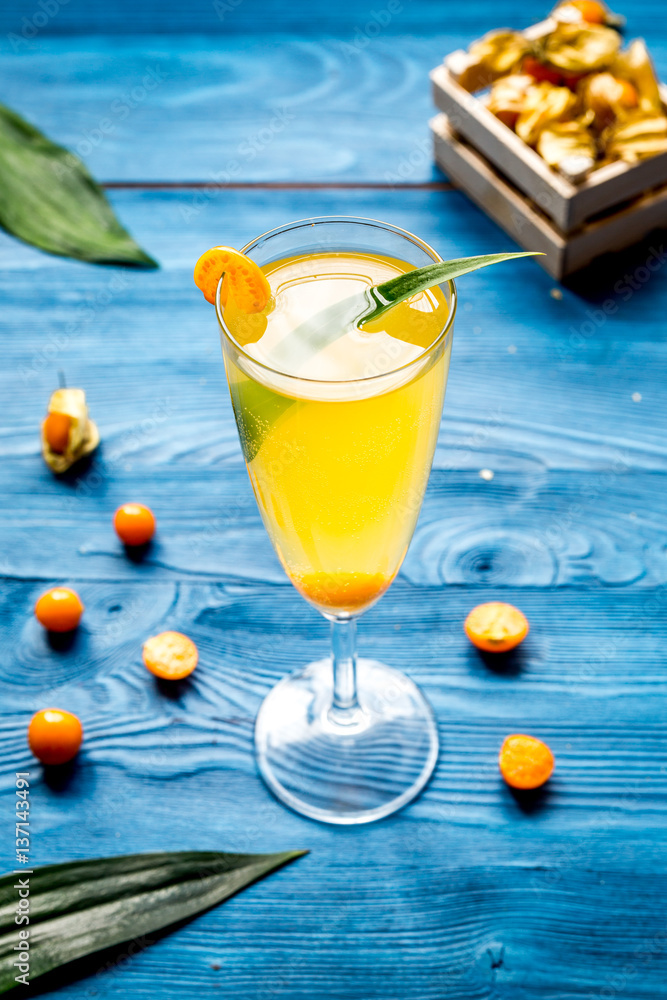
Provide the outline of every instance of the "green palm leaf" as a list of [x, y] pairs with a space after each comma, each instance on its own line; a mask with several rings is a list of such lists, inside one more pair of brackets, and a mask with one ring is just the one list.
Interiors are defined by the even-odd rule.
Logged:
[[[0, 878], [0, 994], [22, 984], [15, 979], [23, 971], [15, 964], [21, 953], [19, 931], [28, 929], [29, 981], [83, 956], [136, 939], [176, 924], [218, 904], [252, 883], [307, 852], [295, 851], [263, 855], [236, 854], [194, 851], [132, 855], [46, 866], [27, 875], [13, 874]], [[19, 899], [18, 879], [28, 879], [29, 924], [15, 924]]]
[[104, 193], [78, 157], [52, 142], [37, 129], [8, 108], [0, 104], [0, 225], [16, 237], [47, 252], [95, 263], [114, 264], [128, 264], [153, 268], [158, 266], [157, 262], [140, 248], [118, 221]]

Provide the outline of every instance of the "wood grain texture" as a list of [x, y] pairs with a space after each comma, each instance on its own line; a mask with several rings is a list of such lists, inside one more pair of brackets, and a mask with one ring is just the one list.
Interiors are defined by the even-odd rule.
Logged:
[[[213, 43], [193, 35], [97, 36], [53, 37], [46, 28], [29, 45], [16, 51], [7, 36], [0, 35], [0, 50], [5, 68], [3, 100], [47, 132], [50, 137], [76, 151], [100, 181], [197, 181], [203, 184], [246, 181], [377, 181], [391, 186], [443, 179], [433, 162], [427, 122], [434, 110], [427, 74], [452, 50], [467, 44], [480, 32], [480, 25], [510, 23], [497, 9], [468, 28], [450, 15], [416, 36], [401, 18], [408, 17], [416, 0], [410, 0], [392, 24], [371, 38], [356, 40], [355, 24], [363, 23], [364, 11], [333, 37], [317, 35], [309, 21], [305, 33], [229, 34]], [[667, 43], [652, 29], [651, 51], [661, 76], [667, 80]], [[72, 0], [60, 13], [82, 11], [83, 5]], [[515, 15], [514, 24], [525, 26], [527, 14]], [[636, 34], [642, 30], [632, 17], [629, 30]]]
[[[400, 10], [389, 9], [386, 0], [381, 0], [375, 5], [348, 0], [335, 4], [316, 4], [306, 8], [299, 4], [289, 6], [277, 0], [194, 0], [186, 6], [176, 0], [147, 0], [139, 5], [130, 0], [89, 0], [87, 4], [65, 3], [61, 1], [59, 10], [43, 27], [39, 25], [37, 37], [67, 33], [136, 35], [159, 31], [166, 34], [187, 32], [223, 36], [239, 33], [260, 34], [291, 31], [306, 35], [346, 37], [372, 20], [373, 12], [395, 13], [384, 29], [388, 35], [415, 34], [428, 35], [444, 27], [449, 30], [454, 26], [474, 38], [495, 26], [523, 27], [541, 20], [550, 7], [538, 0], [479, 0], [474, 4], [464, 5], [452, 0], [400, 0]], [[661, 16], [663, 9], [661, 0], [642, 0], [626, 10], [631, 32], [653, 38], [662, 31]], [[0, 31], [21, 33], [24, 17], [30, 22], [39, 8], [29, 0], [7, 0], [0, 13]]]
[[[609, 1000], [662, 1000], [667, 969], [666, 884], [667, 746], [665, 484], [667, 473], [663, 393], [666, 368], [664, 266], [649, 274], [645, 262], [664, 236], [603, 260], [551, 294], [555, 283], [530, 260], [463, 278], [447, 402], [433, 473], [414, 542], [397, 582], [360, 627], [360, 651], [406, 671], [424, 688], [436, 712], [443, 751], [432, 783], [410, 808], [380, 824], [356, 829], [329, 829], [291, 814], [270, 797], [254, 769], [251, 727], [261, 699], [285, 671], [326, 654], [328, 629], [287, 583], [262, 529], [243, 467], [226, 391], [214, 317], [191, 282], [192, 263], [204, 248], [222, 240], [236, 246], [286, 220], [325, 214], [356, 214], [386, 219], [419, 233], [447, 257], [512, 249], [500, 230], [455, 190], [399, 190], [384, 179], [427, 135], [429, 67], [491, 25], [534, 21], [544, 10], [508, 2], [466, 5], [413, 2], [349, 67], [341, 45], [368, 16], [352, 3], [311, 9], [245, 0], [222, 23], [210, 4], [70, 2], [24, 50], [8, 53], [6, 99], [67, 143], [97, 124], [115, 98], [157, 59], [172, 74], [97, 146], [87, 162], [107, 181], [208, 181], [277, 101], [290, 100], [300, 116], [239, 177], [261, 183], [326, 179], [388, 183], [387, 190], [121, 190], [110, 193], [119, 216], [163, 265], [155, 275], [96, 268], [54, 259], [0, 236], [2, 336], [0, 451], [0, 788], [3, 817], [12, 806], [15, 768], [32, 770], [32, 836], [35, 863], [154, 849], [311, 850], [309, 857], [144, 950], [101, 956], [43, 983], [35, 992], [61, 997], [184, 999], [201, 994], [245, 1000], [303, 1000], [319, 994], [337, 1000]], [[38, 426], [59, 371], [85, 390], [104, 442], [91, 464], [57, 481], [38, 457]], [[86, 727], [84, 749], [72, 767], [47, 775], [29, 757], [24, 734], [30, 714], [49, 703], [77, 711]], [[532, 631], [520, 651], [499, 661], [481, 657], [467, 642], [460, 626], [469, 608], [492, 597], [512, 601], [527, 613]], [[542, 794], [515, 798], [499, 779], [495, 756], [509, 731], [529, 731], [549, 741], [558, 759], [554, 778]], [[141, 642], [166, 627], [182, 629], [200, 646], [201, 664], [189, 680], [172, 687], [155, 681], [141, 664]], [[87, 612], [74, 641], [50, 644], [30, 614], [36, 595], [58, 581], [80, 590]], [[143, 561], [130, 562], [112, 534], [111, 513], [128, 498], [149, 502], [158, 515], [158, 536]], [[631, 10], [631, 31], [648, 33], [659, 60], [667, 50], [656, 2], [643, 0]], [[13, 2], [0, 11], [3, 32], [39, 8]], [[429, 150], [402, 182], [432, 179]], [[13, 858], [13, 829], [0, 823], [0, 857]]]

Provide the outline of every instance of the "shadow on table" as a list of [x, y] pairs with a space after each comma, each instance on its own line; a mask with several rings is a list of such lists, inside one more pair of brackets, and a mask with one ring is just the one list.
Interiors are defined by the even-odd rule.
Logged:
[[80, 485], [80, 481], [92, 471], [99, 459], [99, 454], [101, 447], [101, 443], [96, 450], [84, 456], [76, 461], [68, 470], [56, 474], [58, 482], [74, 488]]
[[128, 560], [136, 564], [139, 564], [143, 562], [147, 554], [151, 549], [153, 545], [152, 541], [149, 541], [141, 545], [132, 545], [123, 544], [123, 549]]
[[82, 642], [81, 632], [78, 628], [65, 632], [46, 631], [47, 643], [52, 651], [60, 653], [68, 652]]
[[155, 677], [155, 684], [161, 696], [172, 702], [178, 702], [191, 690], [193, 686], [191, 677], [189, 676], [178, 680], [172, 680]]
[[539, 812], [548, 806], [551, 795], [551, 791], [549, 782], [539, 788], [531, 790], [522, 790], [512, 788], [504, 783], [507, 792], [514, 800], [519, 809], [526, 815], [533, 815]]
[[656, 230], [643, 240], [621, 251], [604, 254], [586, 267], [564, 278], [562, 282], [563, 286], [590, 303], [598, 305], [610, 300], [620, 309], [638, 292], [652, 296], [656, 301], [667, 278], [667, 230]]
[[76, 758], [64, 764], [56, 765], [43, 766], [43, 783], [52, 791], [60, 793], [72, 790], [82, 776], [81, 771], [81, 764], [78, 758]]
[[504, 653], [496, 653], [488, 652], [471, 647], [469, 653], [469, 662], [472, 669], [479, 669], [480, 664], [490, 672], [499, 676], [512, 677], [519, 676], [525, 669], [529, 658], [527, 649], [523, 645]]

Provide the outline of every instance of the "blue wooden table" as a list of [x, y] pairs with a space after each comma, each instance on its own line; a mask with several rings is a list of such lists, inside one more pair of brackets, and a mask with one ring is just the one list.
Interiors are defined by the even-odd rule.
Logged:
[[[667, 975], [667, 726], [666, 616], [665, 269], [642, 270], [653, 248], [662, 254], [665, 233], [598, 263], [560, 288], [531, 260], [463, 278], [449, 389], [434, 469], [415, 539], [397, 583], [361, 626], [360, 649], [406, 671], [424, 688], [437, 713], [443, 751], [433, 781], [415, 804], [380, 824], [354, 829], [324, 827], [291, 814], [272, 799], [254, 770], [252, 724], [262, 697], [285, 672], [326, 653], [327, 627], [287, 583], [265, 535], [247, 482], [227, 394], [214, 318], [191, 281], [194, 259], [213, 243], [237, 245], [292, 218], [350, 213], [387, 220], [417, 232], [447, 257], [510, 249], [507, 238], [433, 168], [428, 139], [428, 71], [444, 54], [497, 25], [526, 26], [547, 12], [536, 0], [286, 3], [282, 0], [51, 0], [7, 0], [0, 12], [3, 100], [78, 153], [108, 189], [118, 215], [162, 266], [156, 273], [97, 268], [49, 257], [1, 235], [2, 358], [0, 742], [3, 868], [13, 863], [14, 771], [31, 770], [34, 863], [157, 849], [312, 850], [307, 857], [120, 963], [98, 959], [36, 985], [35, 991], [66, 998], [117, 997], [367, 1000], [665, 998]], [[74, 475], [54, 479], [39, 457], [38, 427], [59, 371], [85, 391], [104, 440], [92, 464]], [[85, 749], [65, 775], [44, 775], [27, 750], [25, 732], [31, 713], [50, 704], [76, 711], [85, 724]], [[508, 663], [485, 660], [466, 642], [461, 623], [472, 606], [494, 598], [516, 603], [531, 620], [531, 636]], [[517, 801], [499, 779], [495, 758], [504, 735], [518, 730], [542, 736], [556, 752], [557, 770], [543, 794]], [[200, 666], [190, 681], [172, 689], [155, 683], [141, 663], [141, 641], [169, 627], [191, 634], [200, 648]], [[76, 587], [87, 606], [84, 622], [70, 647], [53, 649], [31, 614], [39, 592], [58, 582]], [[117, 505], [132, 498], [150, 504], [159, 519], [159, 535], [144, 562], [129, 562], [114, 536], [110, 518]], [[667, 31], [662, 0], [638, 0], [627, 8], [629, 34], [647, 36], [663, 79], [667, 74]], [[619, 306], [612, 316], [600, 309], [607, 298]]]

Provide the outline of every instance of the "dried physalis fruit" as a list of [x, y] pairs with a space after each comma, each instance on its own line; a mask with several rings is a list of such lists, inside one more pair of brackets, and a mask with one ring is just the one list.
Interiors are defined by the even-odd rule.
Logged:
[[47, 464], [55, 473], [63, 473], [82, 457], [92, 452], [97, 446], [100, 440], [97, 426], [89, 417], [84, 390], [75, 388], [60, 388], [53, 393], [49, 402], [47, 415], [42, 424], [42, 454]]
[[[555, 122], [546, 127], [539, 136], [536, 149], [551, 167], [558, 169], [572, 181], [581, 181], [594, 166], [597, 156], [597, 148], [594, 138], [586, 124], [579, 120], [564, 122]], [[565, 163], [565, 169], [561, 168]]]
[[605, 130], [602, 137], [606, 156], [611, 160], [622, 160], [629, 163], [635, 163], [641, 160], [667, 151], [667, 116], [644, 117], [639, 115], [618, 123]]
[[529, 629], [528, 621], [521, 611], [508, 603], [498, 602], [489, 602], [477, 606], [468, 615], [464, 624], [464, 629], [471, 642], [478, 648], [487, 652], [507, 652], [521, 643], [528, 633]]
[[632, 41], [626, 50], [620, 51], [611, 67], [611, 71], [615, 76], [631, 82], [637, 91], [639, 108], [644, 115], [662, 115], [663, 107], [658, 82], [651, 58], [643, 40], [638, 39]]
[[620, 37], [617, 31], [602, 25], [559, 23], [556, 28], [543, 39], [541, 50], [544, 61], [567, 74], [580, 74], [609, 68], [620, 48]]
[[580, 89], [580, 95], [586, 107], [592, 111], [596, 128], [601, 131], [618, 119], [627, 118], [628, 112], [638, 107], [638, 94], [633, 84], [627, 80], [615, 77], [609, 72], [601, 72], [586, 77], [582, 82]]
[[610, 11], [606, 5], [598, 0], [564, 0], [552, 10], [552, 17], [559, 21], [567, 23], [578, 23], [583, 22], [620, 27], [625, 23], [625, 18]]
[[495, 80], [510, 73], [518, 67], [522, 59], [531, 49], [531, 44], [521, 33], [508, 30], [493, 31], [469, 46], [467, 57], [458, 74], [458, 83], [471, 93], [486, 87]]
[[534, 77], [526, 74], [513, 74], [497, 80], [493, 85], [490, 93], [486, 102], [488, 109], [499, 119], [510, 128], [514, 128], [519, 115], [524, 107], [527, 93], [530, 87], [534, 86]]
[[504, 779], [511, 787], [521, 790], [531, 790], [539, 787], [547, 781], [553, 772], [555, 762], [552, 751], [544, 742], [534, 737], [522, 734], [512, 734], [504, 740], [499, 755], [499, 768]]
[[577, 103], [576, 96], [566, 87], [557, 87], [545, 82], [530, 87], [526, 94], [523, 109], [516, 122], [516, 132], [528, 145], [534, 145], [543, 129], [552, 122], [563, 120], [572, 117]]

